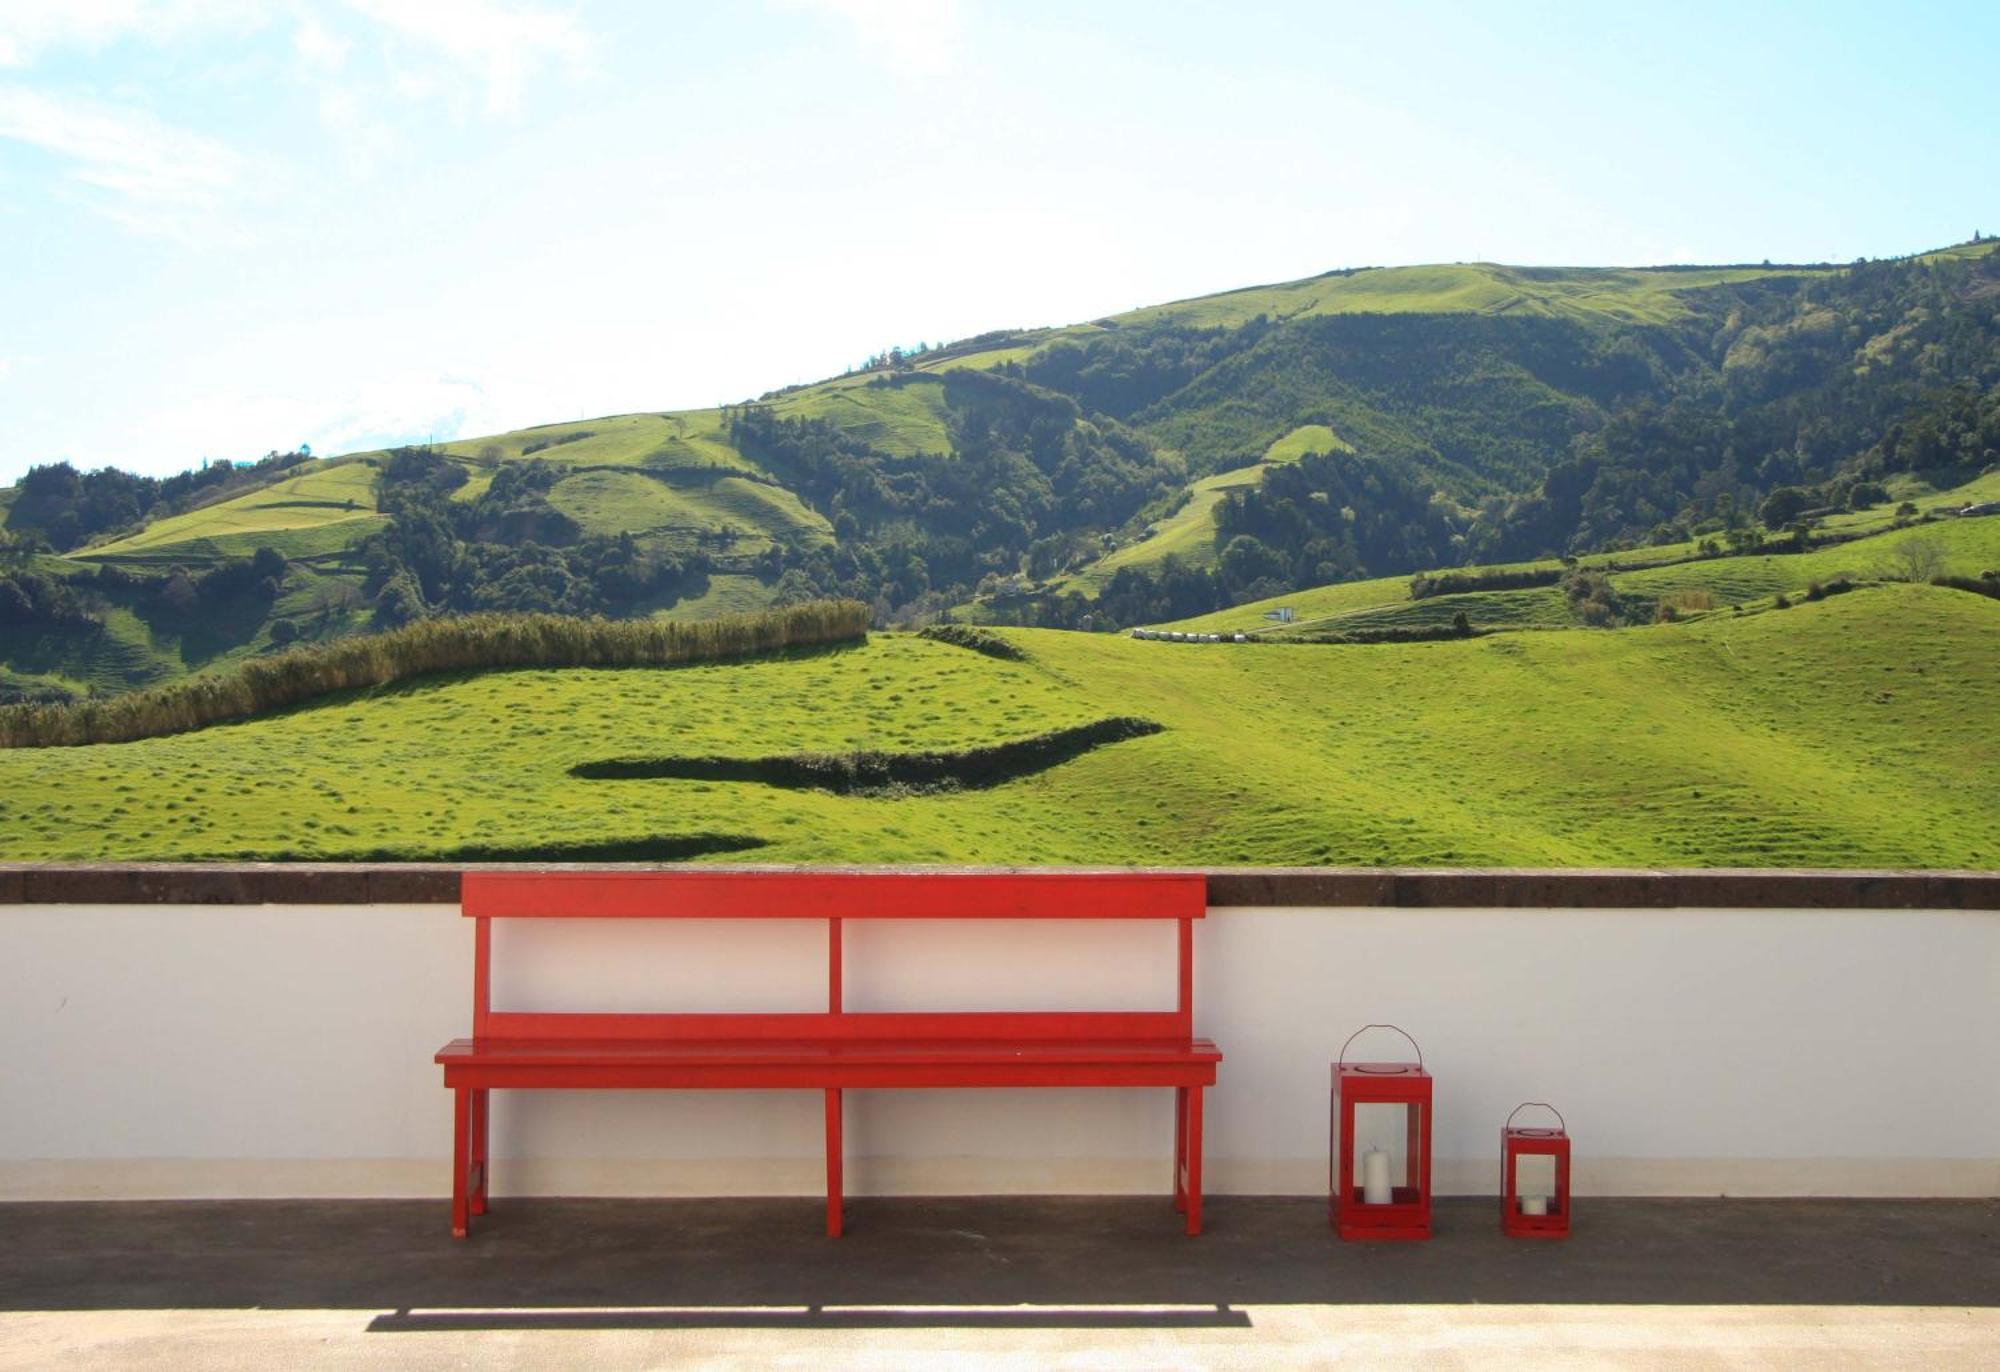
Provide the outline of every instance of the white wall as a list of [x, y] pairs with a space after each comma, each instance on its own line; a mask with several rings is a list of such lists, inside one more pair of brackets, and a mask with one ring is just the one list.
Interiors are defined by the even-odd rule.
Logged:
[[[1325, 1188], [1328, 1063], [1349, 1031], [1366, 1021], [1396, 1021], [1417, 1034], [1437, 1081], [1436, 1185], [1444, 1194], [1492, 1189], [1500, 1122], [1518, 1100], [1552, 1099], [1569, 1117], [1579, 1194], [2000, 1195], [2000, 915], [1950, 912], [1219, 909], [1197, 929], [1197, 1024], [1226, 1054], [1208, 1112], [1211, 1191], [1314, 1193]], [[19, 906], [0, 908], [0, 1198], [442, 1194], [448, 1185], [449, 1110], [432, 1051], [469, 1028], [471, 927], [453, 907]], [[814, 1194], [822, 1182], [816, 1093], [496, 1093], [496, 1193]], [[850, 1192], [1157, 1191], [1167, 1186], [1167, 1091], [850, 1092], [848, 1134]], [[824, 925], [514, 922], [497, 934], [496, 1007], [527, 1009], [808, 1009], [824, 1004]], [[850, 1008], [1168, 1008], [1174, 995], [1171, 931], [1123, 924], [883, 924], [849, 926]]]

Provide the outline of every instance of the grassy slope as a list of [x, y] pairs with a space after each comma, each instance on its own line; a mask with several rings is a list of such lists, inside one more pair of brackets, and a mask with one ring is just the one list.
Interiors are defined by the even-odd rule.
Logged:
[[[1116, 637], [1010, 630], [1033, 661], [1008, 663], [901, 635], [821, 656], [666, 671], [516, 671], [427, 681], [259, 721], [135, 744], [0, 754], [0, 810], [19, 858], [76, 858], [356, 852], [395, 844], [416, 855], [469, 842], [508, 844], [722, 831], [767, 838], [759, 860], [895, 862], [1773, 864], [1994, 867], [2000, 856], [2000, 601], [1929, 588], [1894, 585], [1771, 614], [1609, 633], [1577, 631], [1402, 646], [1172, 649]], [[1115, 714], [1138, 714], [1167, 732], [1105, 748], [1045, 774], [985, 791], [898, 798], [841, 797], [740, 783], [573, 780], [576, 762], [641, 754], [962, 747], [1006, 741]]]
[[1525, 268], [1476, 263], [1367, 269], [1245, 289], [1140, 309], [1114, 318], [1119, 326], [1169, 323], [1199, 327], [1236, 326], [1260, 314], [1279, 319], [1350, 313], [1458, 313], [1519, 314], [1644, 324], [1671, 322], [1685, 312], [1678, 293], [1702, 287], [1827, 269], [1702, 268], [1683, 270], [1593, 268]]
[[663, 481], [640, 471], [592, 470], [566, 477], [549, 491], [549, 504], [576, 521], [586, 534], [615, 535], [624, 531], [683, 550], [697, 546], [704, 536], [734, 530], [739, 536], [734, 549], [745, 552], [759, 551], [776, 537], [794, 545], [831, 542], [831, 527], [787, 489], [739, 476]]
[[145, 562], [179, 559], [202, 563], [223, 555], [246, 556], [257, 546], [272, 546], [292, 557], [330, 551], [359, 540], [382, 525], [373, 494], [374, 465], [359, 458], [313, 463], [311, 470], [242, 495], [155, 522], [130, 537], [83, 550], [77, 555], [88, 559]]
[[1182, 507], [1153, 526], [1150, 536], [1117, 549], [1061, 581], [1057, 589], [1074, 589], [1092, 597], [1124, 566], [1151, 569], [1170, 556], [1194, 566], [1213, 566], [1220, 555], [1215, 543], [1216, 509], [1228, 490], [1261, 483], [1270, 465], [1296, 461], [1309, 452], [1351, 451], [1351, 446], [1322, 424], [1302, 425], [1271, 444], [1260, 463], [1203, 478], [1192, 483], [1190, 499]]
[[[1944, 553], [1948, 573], [1973, 576], [2000, 564], [2000, 519], [1984, 517], [1967, 520], [1946, 519], [1902, 530], [1892, 529], [1797, 556], [1761, 555], [1708, 559], [1613, 575], [1614, 588], [1652, 599], [1667, 591], [1708, 590], [1727, 602], [1802, 590], [1813, 580], [1824, 581], [1843, 574], [1862, 580], [1894, 574], [1896, 548], [1909, 537], [1935, 538]], [[1287, 629], [1364, 619], [1368, 627], [1431, 622], [1429, 613], [1397, 617], [1395, 607], [1417, 610], [1409, 595], [1409, 577], [1392, 577], [1315, 587], [1174, 622], [1163, 627], [1186, 631], [1227, 632], [1277, 628], [1263, 614], [1282, 605], [1293, 608], [1297, 621]], [[1548, 600], [1546, 589], [1432, 598], [1421, 605], [1434, 609], [1448, 600], [1467, 610], [1474, 624], [1563, 624], [1569, 619], [1558, 607], [1553, 617], [1523, 614], [1509, 603]], [[2000, 492], [2000, 473], [1914, 502], [1925, 508], [1955, 507]], [[1686, 555], [1693, 550], [1688, 544], [1582, 557], [1580, 564], [1591, 568], [1615, 560], [1627, 563]], [[1885, 509], [1829, 519], [1827, 527], [1853, 531], [1885, 525], [1892, 515]], [[1556, 561], [1543, 561], [1459, 570], [1468, 573], [1557, 567]], [[1485, 616], [1476, 607], [1493, 607]]]
[[782, 418], [822, 418], [878, 450], [899, 457], [947, 453], [951, 450], [943, 385], [928, 380], [894, 386], [870, 384], [871, 374], [836, 379], [786, 394], [771, 402], [772, 409]]

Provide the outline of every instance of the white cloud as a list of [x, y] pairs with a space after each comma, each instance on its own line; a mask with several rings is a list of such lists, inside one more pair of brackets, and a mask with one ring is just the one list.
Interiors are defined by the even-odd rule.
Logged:
[[97, 48], [131, 37], [159, 43], [191, 31], [219, 25], [254, 27], [262, 22], [266, 11], [253, 0], [0, 0], [0, 66], [27, 66], [45, 49], [67, 46]]
[[329, 30], [316, 14], [309, 10], [300, 10], [294, 36], [294, 46], [301, 60], [311, 69], [329, 73], [339, 72], [345, 64], [351, 45], [347, 40]]
[[[393, 41], [416, 51], [420, 65], [398, 71], [398, 82], [405, 94], [420, 98], [444, 86], [451, 75], [469, 74], [481, 84], [487, 113], [511, 113], [519, 107], [525, 85], [546, 67], [560, 67], [575, 72], [586, 68], [594, 52], [589, 35], [571, 14], [534, 6], [483, 0], [346, 0], [347, 5], [385, 29]], [[441, 73], [435, 64], [440, 60], [456, 72]]]
[[191, 131], [164, 124], [148, 112], [73, 98], [59, 98], [25, 88], [0, 86], [0, 136], [29, 144], [70, 162], [70, 179], [110, 193], [100, 207], [117, 219], [144, 230], [184, 235], [198, 227], [243, 178], [246, 159], [229, 147]]
[[902, 75], [936, 76], [954, 67], [962, 41], [962, 17], [956, 0], [778, 0], [784, 8], [815, 13], [846, 23], [862, 47], [874, 58]]
[[200, 394], [144, 418], [145, 446], [172, 457], [155, 466], [160, 469], [191, 465], [203, 456], [241, 461], [306, 442], [316, 454], [327, 456], [409, 442], [448, 441], [468, 433], [496, 432], [507, 427], [496, 420], [494, 405], [482, 385], [466, 376], [423, 369], [362, 377], [331, 398], [288, 392], [219, 391]]

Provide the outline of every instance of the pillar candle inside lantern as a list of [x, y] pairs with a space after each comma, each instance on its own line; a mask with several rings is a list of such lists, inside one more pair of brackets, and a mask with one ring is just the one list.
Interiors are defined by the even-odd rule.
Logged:
[[1393, 1199], [1389, 1154], [1380, 1148], [1371, 1148], [1363, 1156], [1363, 1200], [1365, 1204], [1376, 1205], [1389, 1204]]

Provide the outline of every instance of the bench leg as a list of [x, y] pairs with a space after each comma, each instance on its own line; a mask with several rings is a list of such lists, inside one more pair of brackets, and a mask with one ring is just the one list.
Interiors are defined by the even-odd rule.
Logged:
[[454, 1088], [454, 1124], [453, 1179], [451, 1226], [453, 1238], [463, 1239], [467, 1236], [469, 1221], [469, 1185], [471, 1122], [471, 1092], [466, 1087]]
[[1191, 1236], [1200, 1234], [1202, 1225], [1202, 1157], [1204, 1088], [1197, 1086], [1188, 1089], [1186, 1193], [1186, 1233]]
[[1175, 1089], [1174, 1112], [1174, 1145], [1172, 1189], [1174, 1207], [1177, 1212], [1184, 1212], [1186, 1208], [1186, 1194], [1185, 1181], [1188, 1097], [1188, 1088], [1179, 1086]]
[[826, 1223], [828, 1237], [839, 1238], [843, 1231], [843, 1153], [842, 1130], [843, 1118], [842, 1091], [838, 1088], [827, 1088], [825, 1092], [827, 1191]]
[[469, 1212], [473, 1217], [487, 1214], [490, 1170], [488, 1145], [489, 1131], [489, 1089], [472, 1090], [470, 1158], [472, 1177], [470, 1184]]

